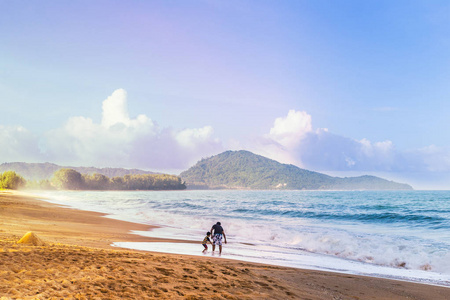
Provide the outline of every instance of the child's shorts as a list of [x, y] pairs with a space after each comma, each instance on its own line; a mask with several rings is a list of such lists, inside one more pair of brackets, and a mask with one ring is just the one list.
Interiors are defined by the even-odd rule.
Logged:
[[207, 249], [208, 249], [207, 245], [206, 244], [202, 244], [206, 250]]

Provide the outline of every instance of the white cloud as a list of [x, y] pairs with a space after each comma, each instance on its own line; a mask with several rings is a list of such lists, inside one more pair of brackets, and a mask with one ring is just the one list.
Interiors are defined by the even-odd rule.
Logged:
[[282, 117], [275, 119], [274, 125], [270, 130], [268, 134], [258, 140], [258, 143], [254, 146], [252, 150], [260, 154], [265, 155], [285, 163], [291, 163], [306, 168], [319, 171], [326, 171], [330, 170], [339, 171], [352, 171], [359, 170], [363, 171], [380, 170], [386, 171], [397, 167], [395, 159], [399, 154], [395, 149], [392, 141], [372, 142], [367, 139], [357, 140], [336, 135], [323, 128], [313, 129], [311, 116], [305, 112], [290, 110], [286, 117]]
[[118, 89], [113, 92], [113, 94], [103, 101], [102, 109], [103, 109], [101, 125], [106, 128], [109, 128], [115, 125], [119, 125], [121, 124], [129, 128], [140, 128], [150, 126], [154, 126], [152, 122], [148, 117], [144, 115], [140, 115], [135, 119], [133, 120], [129, 118], [127, 100], [127, 92], [123, 89]]
[[[435, 187], [441, 184], [436, 178], [450, 178], [450, 149], [432, 145], [424, 148], [405, 151], [397, 150], [393, 142], [388, 140], [373, 142], [367, 139], [358, 140], [341, 136], [334, 134], [323, 128], [314, 129], [312, 125], [312, 117], [305, 112], [297, 112], [291, 109], [286, 116], [275, 119], [274, 125], [268, 133], [246, 148], [257, 153], [285, 163], [290, 163], [308, 169], [318, 171], [345, 174], [352, 176], [359, 174], [393, 174], [395, 179], [410, 182], [419, 187], [424, 186]], [[417, 181], [419, 175], [422, 181]]]
[[[115, 91], [102, 102], [101, 122], [95, 122], [90, 118], [79, 116], [69, 118], [63, 126], [49, 131], [40, 137], [20, 126], [0, 126], [0, 157], [3, 162], [21, 161], [34, 162], [47, 161], [65, 165], [84, 166], [135, 167], [159, 171], [170, 170], [185, 170], [203, 157], [207, 157], [227, 150], [215, 136], [213, 126], [179, 129], [161, 128], [147, 116], [142, 114], [133, 118], [129, 116], [126, 90], [120, 89]], [[286, 115], [275, 119], [273, 125], [266, 134], [248, 141], [233, 140], [230, 144], [234, 149], [246, 149], [284, 163], [289, 163], [308, 169], [318, 171], [398, 174], [417, 174], [429, 174], [428, 178], [438, 178], [434, 174], [445, 174], [441, 177], [450, 178], [450, 163], [450, 149], [433, 145], [419, 149], [404, 151], [397, 150], [393, 142], [388, 140], [373, 142], [365, 138], [358, 140], [334, 134], [325, 128], [313, 128], [311, 115], [303, 111], [290, 110]]]
[[396, 107], [385, 106], [383, 107], [376, 107], [372, 109], [373, 111], [382, 112], [389, 112], [396, 111], [400, 110]]
[[268, 138], [272, 139], [281, 145], [289, 149], [292, 149], [299, 145], [301, 141], [306, 135], [308, 133], [312, 131], [312, 117], [305, 112], [301, 111], [290, 110], [286, 117], [275, 118], [274, 125], [269, 131]]
[[177, 142], [182, 146], [188, 149], [195, 150], [199, 145], [209, 141], [212, 137], [214, 129], [210, 126], [204, 126], [206, 127], [195, 129], [185, 129], [181, 131], [175, 133], [174, 136]]
[[108, 128], [115, 124], [120, 123], [129, 126], [130, 121], [128, 113], [127, 102], [127, 95], [126, 91], [122, 89], [118, 89], [113, 92], [113, 94], [103, 101], [102, 109], [103, 111], [102, 125]]
[[165, 169], [180, 169], [188, 167], [190, 163], [194, 162], [203, 156], [215, 154], [222, 149], [220, 141], [212, 137], [213, 133], [212, 127], [206, 126], [202, 128], [186, 129], [179, 131], [168, 129], [160, 129], [151, 119], [144, 115], [140, 115], [133, 119], [129, 118], [126, 90], [120, 89], [115, 91], [107, 99], [103, 101], [102, 120], [100, 124], [95, 123], [92, 119], [84, 117], [71, 117], [63, 127], [51, 131], [46, 134], [47, 155], [55, 161], [60, 163], [76, 165], [108, 166]]
[[258, 138], [250, 145], [247, 148], [254, 152], [264, 156], [266, 156], [283, 163], [293, 164], [299, 166], [303, 166], [301, 158], [296, 154], [304, 140], [312, 131], [312, 119], [310, 115], [303, 111], [290, 110], [286, 117], [282, 117], [276, 118], [273, 125], [268, 134]]
[[352, 167], [357, 163], [352, 159], [350, 157], [346, 157], [345, 160], [347, 162], [347, 166]]

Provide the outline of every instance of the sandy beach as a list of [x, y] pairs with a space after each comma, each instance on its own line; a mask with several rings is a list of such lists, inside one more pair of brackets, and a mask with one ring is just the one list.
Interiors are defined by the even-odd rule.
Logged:
[[[450, 299], [450, 288], [377, 278], [265, 265], [218, 258], [190, 256], [125, 250], [110, 246], [112, 242], [129, 241], [163, 241], [159, 239], [143, 237], [131, 234], [130, 230], [150, 230], [150, 226], [105, 218], [102, 214], [63, 207], [38, 200], [27, 194], [2, 190], [0, 194], [0, 299], [207, 299]], [[17, 243], [23, 235], [30, 231], [34, 232], [45, 245], [38, 245]]]

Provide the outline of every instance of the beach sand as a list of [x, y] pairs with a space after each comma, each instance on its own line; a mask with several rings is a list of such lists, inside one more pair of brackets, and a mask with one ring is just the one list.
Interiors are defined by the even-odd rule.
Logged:
[[[414, 283], [369, 277], [256, 264], [220, 258], [190, 256], [126, 250], [109, 246], [112, 242], [127, 241], [163, 241], [159, 239], [131, 235], [130, 230], [147, 230], [152, 227], [105, 218], [102, 214], [72, 209], [48, 203], [18, 192], [1, 191], [0, 199], [0, 299], [181, 299], [434, 299], [450, 299], [450, 288]], [[45, 245], [21, 244], [17, 243], [24, 234], [33, 231]], [[199, 243], [199, 252], [203, 249]]]

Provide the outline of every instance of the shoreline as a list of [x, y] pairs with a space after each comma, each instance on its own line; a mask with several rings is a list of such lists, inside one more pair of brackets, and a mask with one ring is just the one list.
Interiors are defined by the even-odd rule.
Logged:
[[[120, 278], [104, 279], [106, 285], [124, 281], [130, 286], [136, 283], [137, 278], [132, 273], [128, 274], [129, 264], [124, 262], [131, 257], [145, 263], [139, 264], [140, 271], [147, 271], [138, 291], [109, 289], [109, 298], [127, 297], [127, 293], [137, 297], [192, 297], [205, 298], [220, 294], [220, 298], [276, 299], [293, 298], [326, 299], [330, 298], [355, 299], [445, 299], [450, 297], [450, 288], [441, 286], [350, 274], [282, 267], [206, 256], [192, 256], [125, 249], [112, 246], [113, 242], [187, 242], [182, 240], [151, 238], [134, 234], [130, 231], [144, 231], [157, 227], [106, 218], [105, 214], [79, 210], [39, 200], [31, 195], [19, 192], [0, 191], [0, 212], [2, 219], [0, 227], [0, 236], [3, 248], [2, 255], [12, 253], [4, 249], [12, 249], [33, 252], [50, 253], [61, 244], [65, 254], [70, 255], [87, 247], [97, 262], [102, 260], [105, 252], [117, 256], [111, 260], [117, 268], [123, 267], [126, 274]], [[60, 296], [67, 292], [70, 297], [77, 294], [88, 298], [96, 293], [95, 288], [82, 285], [78, 281], [58, 290], [47, 289], [43, 283], [39, 288], [45, 296]], [[24, 235], [28, 231], [34, 231], [49, 246], [35, 247], [18, 245], [13, 242]], [[19, 286], [6, 291], [0, 288], [0, 295], [13, 298], [28, 296], [25, 288]], [[16, 273], [3, 264], [0, 268], [0, 278]], [[163, 261], [167, 262], [163, 267], [166, 271], [149, 272], [163, 268], [157, 265]], [[33, 264], [37, 267], [46, 264], [37, 258]], [[142, 288], [155, 290], [150, 293], [142, 293]], [[162, 283], [156, 280], [162, 276], [166, 277]], [[62, 272], [56, 281], [64, 279]], [[99, 293], [106, 296], [104, 291], [100, 288]], [[180, 281], [186, 281], [184, 286], [180, 286]], [[45, 279], [44, 274], [37, 279]], [[220, 283], [220, 293], [217, 284]], [[146, 279], [152, 278], [151, 283]]]
[[[141, 195], [137, 198], [121, 192], [104, 192], [91, 191], [52, 193], [40, 193], [36, 190], [38, 198], [55, 204], [67, 206], [71, 208], [106, 213], [109, 218], [143, 224], [149, 224], [158, 226], [148, 231], [133, 231], [133, 233], [147, 237], [168, 239], [167, 242], [119, 242], [112, 245], [133, 250], [199, 256], [211, 256], [211, 249], [205, 254], [199, 254], [198, 247], [199, 237], [204, 235], [204, 229], [208, 227], [208, 222], [203, 222], [201, 226], [184, 221], [190, 226], [186, 227], [182, 226], [183, 222], [175, 223], [170, 214], [165, 218], [157, 217], [162, 212], [156, 207], [154, 211], [146, 209], [142, 211], [133, 209], [121, 202], [125, 198], [140, 207], [143, 203], [137, 199], [141, 197], [148, 198], [149, 202], [155, 201], [162, 205], [164, 198], [174, 200], [178, 198], [164, 192], [155, 193], [156, 198], [152, 200], [152, 192]], [[233, 230], [237, 230], [236, 236], [232, 235], [224, 249], [223, 258], [263, 264], [329, 272], [366, 276], [441, 286], [450, 287], [450, 274], [434, 271], [428, 271], [422, 268], [395, 267], [397, 260], [391, 260], [391, 265], [386, 264], [368, 263], [363, 260], [355, 259], [347, 259], [343, 257], [329, 255], [319, 252], [312, 252], [305, 249], [286, 246], [282, 247], [277, 243], [259, 244], [248, 246], [241, 242], [247, 240], [240, 235], [239, 228], [246, 228], [245, 223], [240, 226], [234, 226]], [[130, 213], [125, 213], [115, 208], [115, 201], [121, 204], [117, 207], [122, 207]], [[186, 240], [185, 244], [172, 243], [171, 239]], [[363, 258], [370, 254], [362, 255], [355, 251], [354, 256]], [[407, 264], [409, 260], [405, 258], [399, 258]], [[93, 201], [89, 201], [91, 196]], [[388, 244], [386, 249], [390, 249]], [[432, 269], [432, 265], [427, 265]]]

